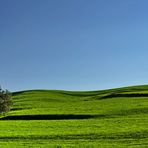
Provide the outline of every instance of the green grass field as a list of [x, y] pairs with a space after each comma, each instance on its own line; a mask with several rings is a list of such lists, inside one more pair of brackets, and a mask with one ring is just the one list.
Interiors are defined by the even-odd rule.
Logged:
[[126, 87], [122, 88], [98, 91], [78, 92], [54, 90], [34, 90], [18, 92], [13, 92], [13, 105], [11, 110], [6, 116], [1, 118], [0, 123], [0, 147], [4, 148], [7, 147], [13, 148], [20, 147], [49, 148], [47, 147], [61, 148], [65, 147], [76, 148], [114, 148], [119, 147], [144, 148], [148, 148], [148, 86], [144, 85], [142, 86]]

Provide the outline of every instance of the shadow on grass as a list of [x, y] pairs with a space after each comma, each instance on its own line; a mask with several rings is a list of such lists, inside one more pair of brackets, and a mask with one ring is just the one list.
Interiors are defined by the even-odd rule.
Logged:
[[11, 111], [23, 110], [23, 108], [12, 108]]
[[148, 97], [148, 94], [137, 93], [129, 94], [120, 94], [116, 93], [118, 94], [114, 93], [110, 93], [110, 94], [104, 96], [99, 99], [103, 99], [111, 98], [122, 97]]
[[[68, 120], [77, 119], [88, 119], [98, 117], [98, 115], [87, 115], [81, 114], [77, 115], [71, 114], [60, 114], [62, 115], [58, 114], [60, 115], [54, 114], [50, 114], [52, 115], [19, 115], [7, 116], [0, 119], [1, 120], [66, 120], [70, 119]], [[99, 116], [105, 118], [104, 116], [106, 115], [101, 115]]]

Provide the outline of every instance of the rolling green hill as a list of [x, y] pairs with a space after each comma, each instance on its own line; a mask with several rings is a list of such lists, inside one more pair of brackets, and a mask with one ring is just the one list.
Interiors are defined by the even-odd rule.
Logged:
[[81, 148], [86, 147], [137, 147], [148, 147], [148, 85], [141, 86], [134, 86], [115, 89], [96, 91], [74, 91], [52, 90], [32, 90], [17, 92], [13, 92], [13, 107], [7, 116], [1, 118], [0, 125], [0, 147], [77, 147]]

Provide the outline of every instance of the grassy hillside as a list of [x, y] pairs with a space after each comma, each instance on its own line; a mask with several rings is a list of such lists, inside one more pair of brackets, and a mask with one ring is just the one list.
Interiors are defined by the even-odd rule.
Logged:
[[13, 93], [13, 107], [6, 117], [1, 118], [0, 125], [1, 128], [0, 133], [0, 146], [3, 147], [81, 147], [126, 147], [147, 147], [148, 143], [148, 88], [147, 84], [142, 86], [137, 86], [106, 90], [98, 91], [86, 91], [88, 92], [53, 90], [32, 90]]

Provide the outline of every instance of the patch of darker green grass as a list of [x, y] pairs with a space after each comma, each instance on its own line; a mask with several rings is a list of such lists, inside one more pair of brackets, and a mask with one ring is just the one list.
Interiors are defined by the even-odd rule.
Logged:
[[100, 134], [96, 133], [86, 134], [74, 134], [58, 135], [40, 135], [42, 136], [38, 135], [39, 136], [35, 135], [21, 136], [17, 135], [19, 136], [0, 136], [0, 140], [23, 140], [27, 139], [28, 141], [28, 139], [33, 140], [112, 140], [129, 139], [143, 139], [148, 138], [148, 131], [139, 131], [135, 132], [126, 132], [118, 133], [102, 134], [104, 133]]

